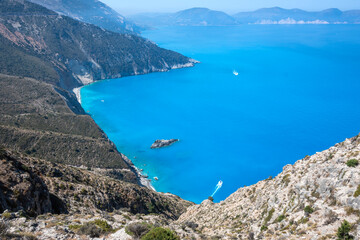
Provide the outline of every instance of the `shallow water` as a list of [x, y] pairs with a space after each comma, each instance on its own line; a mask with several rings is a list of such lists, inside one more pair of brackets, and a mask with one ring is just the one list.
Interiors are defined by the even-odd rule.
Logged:
[[[117, 146], [119, 150], [131, 158], [136, 165], [152, 178], [156, 176], [160, 179], [152, 183], [158, 191], [174, 193], [184, 198], [198, 203], [212, 194], [219, 180], [224, 181], [223, 186], [214, 196], [216, 202], [222, 200], [241, 187], [278, 174], [286, 164], [291, 164], [303, 157], [325, 149], [358, 133], [360, 128], [359, 90], [360, 84], [360, 25], [245, 25], [236, 27], [174, 27], [145, 32], [143, 35], [157, 43], [162, 47], [174, 50], [200, 61], [196, 67], [132, 77], [102, 81], [82, 88], [81, 93], [83, 106]], [[150, 146], [157, 139], [179, 138], [180, 142], [166, 148], [151, 150]], [[238, 72], [237, 76], [233, 75], [234, 70]]]

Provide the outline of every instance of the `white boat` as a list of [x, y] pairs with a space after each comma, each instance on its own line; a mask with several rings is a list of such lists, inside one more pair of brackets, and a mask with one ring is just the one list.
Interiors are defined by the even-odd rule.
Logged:
[[236, 77], [237, 76], [240, 74], [235, 70], [234, 69], [233, 73]]
[[158, 179], [158, 177], [153, 177], [155, 178], [153, 179], [157, 181]]

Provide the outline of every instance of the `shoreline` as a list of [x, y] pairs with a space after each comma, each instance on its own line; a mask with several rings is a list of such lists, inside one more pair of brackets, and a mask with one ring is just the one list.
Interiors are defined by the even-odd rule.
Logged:
[[[120, 152], [119, 153], [124, 160], [128, 163], [131, 169], [135, 174], [137, 176], [139, 185], [143, 186], [147, 188], [156, 192], [156, 190], [152, 185], [150, 180], [141, 173], [141, 172], [127, 156]], [[74, 88], [72, 91], [75, 95], [77, 99], [81, 106], [81, 94], [80, 92], [82, 87], [87, 86], [85, 85], [77, 88]], [[98, 81], [94, 81], [93, 83], [97, 82]]]
[[81, 106], [81, 93], [80, 95], [81, 88], [85, 86], [86, 85], [76, 88], [72, 89], [72, 91], [75, 95], [77, 100], [80, 104]]
[[[124, 160], [124, 161], [128, 163], [131, 169], [136, 175], [137, 176], [139, 185], [147, 188], [156, 192], [157, 192], [155, 188], [152, 186], [151, 181], [148, 177], [145, 177], [141, 172], [127, 156], [120, 152], [119, 153]], [[82, 81], [84, 85], [80, 87], [74, 88], [73, 87], [72, 91], [75, 95], [77, 100], [80, 104], [81, 106], [81, 88], [88, 85], [101, 81], [105, 80], [107, 79], [102, 79], [100, 80], [94, 80], [88, 81], [86, 82]], [[194, 59], [190, 58], [189, 58], [189, 62], [184, 64], [180, 64], [174, 65], [169, 69], [164, 70], [166, 71], [170, 71], [175, 69], [188, 68], [193, 67], [197, 64], [201, 62]], [[149, 72], [151, 73], [137, 74], [135, 73], [133, 76], [155, 73], [156, 72]], [[162, 71], [157, 71], [160, 72]], [[124, 77], [119, 77], [122, 78]]]
[[141, 172], [127, 156], [122, 153], [120, 153], [121, 157], [128, 163], [137, 176], [139, 181], [140, 185], [145, 187], [156, 192], [157, 192], [155, 188], [152, 185], [150, 180], [141, 173]]

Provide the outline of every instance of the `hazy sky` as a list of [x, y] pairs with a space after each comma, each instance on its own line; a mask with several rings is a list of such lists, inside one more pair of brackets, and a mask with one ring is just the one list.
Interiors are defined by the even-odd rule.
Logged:
[[206, 7], [211, 9], [224, 11], [228, 13], [235, 13], [241, 11], [255, 10], [264, 7], [272, 7], [277, 6], [285, 8], [301, 8], [305, 10], [320, 10], [328, 8], [338, 8], [342, 10], [356, 9], [360, 9], [360, 0], [100, 0], [107, 4], [122, 14], [125, 15], [142, 12], [174, 12], [176, 11], [194, 7]]

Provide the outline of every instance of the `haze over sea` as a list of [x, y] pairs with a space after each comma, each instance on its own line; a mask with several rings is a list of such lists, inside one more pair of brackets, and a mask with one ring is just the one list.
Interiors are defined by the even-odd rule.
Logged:
[[[215, 201], [223, 200], [240, 187], [277, 175], [286, 164], [293, 164], [296, 160], [323, 150], [358, 133], [360, 129], [360, 25], [244, 25], [233, 27], [170, 27], [144, 32], [143, 35], [165, 48], [179, 52], [202, 62], [193, 68], [178, 69], [167, 72], [102, 81], [85, 87], [81, 90], [82, 104], [117, 147], [151, 178], [156, 176], [160, 179], [152, 182], [157, 191], [169, 192], [198, 203], [210, 196], [219, 180], [224, 182], [223, 186], [214, 197]], [[167, 139], [179, 137], [180, 141], [167, 148], [151, 150], [150, 146], [157, 139]], [[240, 74], [233, 75], [234, 70]]]

